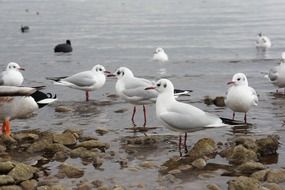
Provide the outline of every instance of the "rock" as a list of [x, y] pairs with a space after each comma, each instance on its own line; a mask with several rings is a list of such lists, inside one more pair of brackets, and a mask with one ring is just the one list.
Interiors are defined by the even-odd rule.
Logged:
[[123, 139], [123, 142], [127, 144], [128, 145], [145, 145], [150, 146], [148, 145], [152, 146], [156, 144], [159, 140], [157, 136], [133, 136], [131, 137], [127, 137]]
[[0, 174], [6, 174], [12, 170], [14, 168], [15, 164], [14, 165], [11, 161], [7, 161], [5, 162], [0, 162]]
[[95, 168], [99, 168], [103, 163], [103, 160], [101, 158], [97, 157], [93, 160], [93, 165]]
[[21, 143], [32, 143], [38, 140], [39, 139], [39, 135], [37, 134], [24, 132], [22, 133], [17, 133], [13, 135], [14, 138]]
[[221, 186], [220, 188], [217, 184], [208, 184], [207, 187], [208, 190], [221, 190]]
[[238, 177], [229, 181], [228, 182], [228, 190], [261, 190], [261, 185], [259, 181], [255, 179], [243, 176], [239, 176], [241, 177]]
[[97, 148], [103, 151], [104, 153], [106, 148], [107, 150], [110, 146], [109, 144], [100, 142], [101, 141], [95, 140], [89, 140], [87, 141], [82, 142], [75, 147], [83, 147], [87, 149], [90, 149]]
[[31, 179], [34, 175], [34, 174], [37, 170], [37, 169], [31, 166], [21, 163], [17, 163], [15, 167], [10, 171], [8, 175], [12, 177], [13, 177], [16, 182], [17, 183]]
[[11, 185], [7, 186], [4, 186], [0, 187], [0, 190], [22, 190], [22, 188], [20, 186], [16, 185]]
[[100, 127], [98, 127], [97, 129], [96, 127], [96, 131], [95, 129], [96, 133], [98, 133], [100, 135], [104, 135], [108, 133], [110, 131], [108, 129]]
[[277, 150], [279, 145], [279, 138], [280, 137], [271, 135], [272, 136], [268, 136], [268, 137], [256, 140], [256, 143], [258, 148], [257, 152], [262, 156], [277, 154]]
[[248, 161], [255, 161], [257, 160], [257, 156], [255, 152], [251, 150], [247, 149], [242, 145], [237, 145], [239, 146], [234, 147], [232, 154], [231, 154], [229, 159], [230, 163], [235, 164], [241, 164]]
[[259, 170], [264, 170], [265, 168], [265, 167], [262, 163], [251, 161], [247, 161], [249, 162], [246, 162], [237, 167], [237, 169], [240, 173], [245, 174], [251, 174]]
[[53, 157], [53, 160], [55, 160], [59, 162], [64, 162], [67, 158], [68, 160], [69, 154], [67, 152], [63, 151], [59, 151], [55, 153]]
[[32, 144], [31, 145], [27, 150], [27, 152], [31, 153], [35, 153], [44, 151], [52, 142], [46, 139], [41, 140], [37, 141]]
[[172, 170], [168, 172], [169, 174], [174, 175], [181, 174], [181, 170], [177, 169], [173, 169], [175, 170]]
[[59, 174], [63, 174], [69, 178], [79, 178], [83, 176], [84, 175], [84, 171], [72, 165], [66, 164], [61, 164], [59, 167]]
[[158, 167], [155, 163], [148, 161], [144, 161], [140, 163], [139, 166], [140, 166], [147, 169], [151, 169], [158, 168]]
[[201, 158], [197, 159], [196, 160], [192, 162], [192, 166], [194, 166], [194, 167], [199, 169], [203, 169], [207, 164], [205, 160]]
[[110, 189], [107, 185], [103, 185], [99, 187], [98, 186], [97, 190], [110, 190]]
[[97, 188], [103, 185], [103, 182], [100, 180], [96, 180], [91, 182], [94, 186], [96, 188]]
[[271, 170], [269, 169], [264, 169], [266, 170], [262, 170], [252, 173], [250, 177], [254, 178], [260, 181], [265, 181], [266, 179], [267, 173]]
[[113, 190], [125, 190], [125, 188], [119, 185], [115, 185], [113, 188]]
[[39, 183], [35, 180], [34, 179], [30, 180], [24, 181], [20, 184], [23, 189], [24, 190], [35, 190], [38, 184]]
[[99, 152], [87, 150], [87, 149], [83, 147], [79, 147], [79, 148], [74, 149], [70, 152], [70, 156], [73, 158], [75, 158], [79, 157], [83, 159], [93, 159], [91, 160], [95, 159], [100, 156]]
[[275, 183], [266, 183], [262, 185], [270, 190], [284, 190], [284, 188], [283, 188], [279, 185]]
[[74, 109], [70, 107], [64, 106], [60, 105], [62, 106], [58, 106], [55, 108], [55, 112], [70, 112], [74, 111]]
[[121, 168], [125, 168], [128, 167], [128, 160], [126, 159], [121, 159], [117, 162], [119, 162]]
[[47, 153], [50, 153], [55, 154], [55, 153], [60, 151], [62, 152], [66, 152], [66, 153], [70, 152], [70, 149], [65, 146], [65, 145], [58, 143], [51, 143], [53, 144], [49, 144], [44, 151]]
[[238, 138], [234, 139], [234, 141], [237, 147], [237, 145], [242, 145], [246, 148], [254, 151], [255, 153], [257, 150], [256, 140], [255, 137], [247, 136], [239, 136], [241, 137], [236, 137]]
[[222, 96], [218, 96], [213, 100], [213, 104], [217, 106], [218, 107], [225, 107], [225, 104], [224, 99], [226, 99]]
[[216, 156], [216, 151], [217, 147], [215, 142], [213, 139], [207, 138], [202, 138], [204, 139], [200, 139], [187, 154], [186, 157], [187, 160], [192, 162], [193, 161], [199, 158], [202, 158], [206, 156], [206, 157], [213, 158]]
[[67, 146], [74, 145], [77, 143], [77, 140], [73, 133], [69, 132], [65, 132], [61, 134], [54, 134], [53, 137], [53, 141], [56, 143], [62, 144]]
[[285, 169], [272, 169], [269, 171], [268, 172], [266, 176], [266, 181], [270, 183], [278, 183], [285, 182]]
[[65, 188], [61, 185], [52, 185], [49, 190], [66, 190], [66, 188]]
[[15, 181], [11, 176], [7, 175], [0, 175], [0, 186], [5, 185], [14, 184], [15, 182]]

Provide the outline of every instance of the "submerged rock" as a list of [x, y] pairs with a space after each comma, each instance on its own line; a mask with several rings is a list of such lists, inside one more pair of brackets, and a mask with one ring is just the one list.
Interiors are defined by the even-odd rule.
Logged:
[[28, 180], [24, 181], [20, 184], [23, 189], [26, 190], [32, 190], [36, 189], [37, 185], [38, 187], [38, 182], [34, 179], [30, 180]]
[[104, 153], [106, 148], [107, 149], [111, 146], [107, 143], [103, 143], [97, 140], [90, 140], [82, 142], [75, 147], [83, 147], [87, 149], [91, 149], [96, 148], [102, 150]]
[[100, 156], [100, 153], [97, 151], [91, 151], [83, 147], [79, 147], [75, 149], [70, 152], [70, 156], [73, 158], [75, 158], [79, 157], [83, 159], [93, 159], [91, 160], [95, 159]]
[[77, 140], [73, 133], [71, 132], [65, 132], [61, 134], [54, 134], [53, 137], [53, 142], [65, 145], [67, 146], [71, 145], [75, 145], [77, 141]]
[[31, 166], [21, 163], [17, 163], [15, 167], [10, 171], [8, 175], [12, 177], [16, 182], [17, 183], [27, 180], [31, 179], [37, 171], [37, 169]]
[[106, 128], [98, 127], [97, 129], [96, 127], [96, 131], [95, 129], [96, 133], [98, 133], [100, 135], [104, 135], [108, 133], [110, 131]]
[[207, 164], [207, 163], [204, 159], [200, 158], [198, 159], [196, 159], [196, 160], [192, 162], [192, 166], [196, 167], [194, 168], [203, 169]]
[[207, 187], [208, 190], [221, 190], [221, 186], [220, 188], [217, 184], [208, 184]]
[[80, 169], [73, 165], [65, 164], [61, 164], [59, 167], [58, 177], [59, 176], [65, 176], [69, 178], [79, 178], [83, 176], [84, 175], [84, 171], [81, 169]]
[[[0, 185], [8, 185], [16, 183], [15, 182], [15, 180], [13, 179], [14, 178], [8, 175], [0, 175]], [[1, 190], [1, 186], [0, 188]]]
[[247, 161], [249, 162], [246, 162], [237, 167], [237, 169], [240, 173], [245, 174], [251, 174], [255, 172], [260, 170], [264, 170], [265, 168], [265, 167], [262, 163], [251, 161]]
[[266, 181], [270, 183], [278, 183], [285, 182], [285, 169], [272, 169], [268, 171], [266, 177]]
[[0, 174], [7, 174], [9, 172], [14, 168], [15, 164], [10, 161], [5, 161], [7, 162], [0, 162]]
[[207, 157], [209, 158], [213, 158], [216, 156], [217, 152], [217, 146], [214, 140], [209, 138], [205, 138], [198, 140], [198, 142], [194, 144], [193, 148], [186, 154], [186, 159], [192, 162], [193, 161], [199, 158]]
[[255, 161], [257, 160], [257, 156], [255, 152], [251, 150], [247, 149], [242, 145], [237, 145], [239, 146], [234, 147], [232, 153], [229, 158], [230, 163], [237, 164], [241, 164], [248, 161]]
[[274, 135], [263, 138], [256, 140], [257, 148], [257, 152], [262, 156], [277, 154], [277, 150], [279, 145], [279, 137], [277, 136], [272, 136]]

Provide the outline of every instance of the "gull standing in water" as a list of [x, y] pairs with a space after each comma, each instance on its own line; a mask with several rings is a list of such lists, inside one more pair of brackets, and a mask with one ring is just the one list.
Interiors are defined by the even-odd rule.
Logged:
[[165, 52], [163, 48], [159, 47], [157, 48], [156, 49], [153, 54], [153, 60], [156, 61], [160, 62], [164, 63], [162, 62], [167, 62], [168, 60], [168, 56]]
[[47, 79], [49, 80], [53, 80], [55, 85], [61, 85], [75, 89], [81, 90], [85, 91], [86, 101], [89, 101], [89, 91], [93, 91], [98, 89], [102, 87], [105, 83], [106, 79], [106, 75], [104, 74], [109, 74], [110, 72], [105, 70], [104, 66], [98, 64], [94, 66], [91, 70], [77, 73], [71, 76], [65, 77], [48, 77]]
[[50, 93], [46, 94], [40, 91], [36, 88], [25, 87], [5, 86], [0, 86], [0, 121], [3, 121], [2, 131], [5, 135], [10, 136], [11, 132], [10, 125], [10, 120], [17, 118], [22, 118], [28, 116], [39, 109], [55, 101], [56, 101], [56, 96], [52, 98]]
[[[146, 110], [145, 105], [150, 104], [155, 102], [158, 95], [158, 91], [152, 90], [146, 91], [145, 88], [154, 85], [154, 82], [146, 79], [142, 78], [135, 77], [133, 73], [129, 68], [125, 67], [121, 67], [116, 70], [114, 74], [108, 76], [115, 76], [117, 77], [117, 81], [115, 86], [116, 92], [119, 96], [128, 102], [134, 105], [132, 116], [131, 120], [135, 127], [134, 115], [135, 117], [136, 109], [136, 105], [141, 105], [143, 106], [144, 118], [144, 123], [143, 125], [145, 128], [146, 124]], [[184, 90], [172, 89], [175, 91], [175, 95], [178, 96], [184, 95], [189, 96], [190, 91], [192, 90]]]
[[256, 40], [256, 47], [259, 48], [264, 48], [264, 49], [272, 47], [271, 46], [271, 40], [266, 36], [262, 33], [259, 33]]
[[265, 75], [266, 79], [267, 77], [271, 83], [277, 87], [276, 93], [277, 92], [278, 94], [278, 89], [280, 88], [284, 88], [285, 86], [285, 52], [283, 52], [281, 58], [281, 60], [279, 65], [274, 67], [269, 71], [268, 75]]
[[24, 78], [21, 72], [19, 71], [24, 70], [23, 68], [19, 66], [20, 65], [14, 62], [9, 62], [7, 66], [5, 71], [3, 71], [0, 75], [0, 85], [3, 86], [3, 85], [8, 86], [21, 86], [23, 82]]
[[[167, 79], [161, 79], [156, 82], [155, 86], [151, 86], [144, 89], [149, 90], [155, 89], [159, 93], [156, 102], [156, 117], [160, 120], [162, 124], [171, 130], [182, 133], [185, 133], [184, 144], [185, 152], [188, 152], [186, 143], [187, 139], [187, 132], [193, 132], [207, 128], [218, 127], [226, 126], [219, 117], [215, 115], [205, 112], [202, 110], [189, 104], [177, 101], [174, 96], [174, 87], [171, 81]], [[179, 139], [179, 150], [181, 155], [182, 138], [180, 134]]]
[[247, 113], [250, 109], [253, 106], [257, 106], [258, 104], [258, 99], [256, 91], [252, 88], [253, 87], [248, 86], [248, 81], [246, 75], [243, 73], [237, 73], [233, 76], [232, 81], [228, 82], [228, 84], [232, 85], [228, 90], [226, 94], [225, 102], [226, 106], [230, 108], [233, 112], [233, 120], [235, 116], [235, 112], [241, 112], [245, 113], [244, 118], [244, 122], [247, 123]]

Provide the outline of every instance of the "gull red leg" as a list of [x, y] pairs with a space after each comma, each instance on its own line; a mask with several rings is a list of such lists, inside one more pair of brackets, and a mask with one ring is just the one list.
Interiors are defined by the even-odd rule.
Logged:
[[247, 114], [245, 112], [244, 118], [244, 122], [247, 123]]
[[182, 142], [182, 138], [180, 134], [179, 136], [179, 145], [178, 143], [179, 149], [180, 157], [182, 157], [181, 146]]
[[134, 118], [136, 111], [136, 106], [134, 106], [133, 111], [132, 118], [131, 119], [134, 125], [135, 125]]
[[5, 118], [5, 120], [4, 120], [2, 129], [3, 133], [7, 136], [10, 136], [11, 132], [10, 126], [10, 122], [9, 118]]
[[235, 116], [235, 112], [233, 112], [233, 116], [232, 118], [234, 121]]
[[89, 91], [85, 91], [86, 99], [86, 101], [89, 101]]
[[146, 124], [146, 109], [144, 104], [143, 106], [144, 118], [144, 123], [143, 125], [145, 128]]

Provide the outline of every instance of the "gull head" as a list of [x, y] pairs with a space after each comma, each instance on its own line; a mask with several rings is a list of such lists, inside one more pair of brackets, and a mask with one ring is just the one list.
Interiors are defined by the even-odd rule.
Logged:
[[92, 68], [93, 73], [94, 72], [101, 73], [109, 74], [111, 72], [107, 71], [106, 71], [105, 67], [99, 64], [98, 64], [96, 65]]
[[149, 90], [154, 89], [160, 93], [160, 94], [165, 93], [169, 93], [173, 94], [174, 92], [174, 87], [171, 81], [167, 79], [162, 79], [158, 80], [155, 84], [155, 86], [153, 86], [145, 88], [145, 90]]
[[243, 86], [248, 86], [248, 83], [246, 75], [243, 73], [238, 73], [234, 74], [234, 75], [232, 79], [233, 80], [227, 83], [228, 84], [232, 84], [236, 86], [240, 86], [245, 85]]
[[263, 35], [263, 33], [261, 32], [257, 34], [259, 35], [257, 36], [262, 37]]
[[120, 79], [128, 77], [132, 77], [134, 76], [131, 70], [126, 67], [121, 67], [117, 69], [113, 74], [119, 79]]
[[9, 62], [6, 68], [6, 70], [16, 70], [17, 71], [24, 70], [24, 68], [22, 68], [19, 66], [20, 65], [14, 62], [10, 62], [10, 64]]
[[164, 53], [164, 49], [160, 47], [156, 48], [157, 49], [153, 52], [155, 53], [153, 54]]

